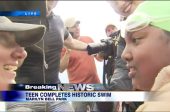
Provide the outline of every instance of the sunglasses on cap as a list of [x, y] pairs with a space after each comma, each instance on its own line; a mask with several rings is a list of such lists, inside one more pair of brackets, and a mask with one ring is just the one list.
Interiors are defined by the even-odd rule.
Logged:
[[121, 36], [124, 37], [125, 37], [126, 33], [129, 32], [133, 32], [138, 31], [145, 28], [150, 25], [153, 26], [160, 27], [158, 28], [165, 29], [161, 27], [164, 27], [160, 25], [163, 24], [164, 22], [164, 24], [168, 21], [170, 21], [170, 15], [162, 17], [154, 17], [154, 18], [145, 14], [139, 13], [135, 14], [133, 14], [127, 18], [128, 19], [120, 24], [124, 24], [121, 27]]

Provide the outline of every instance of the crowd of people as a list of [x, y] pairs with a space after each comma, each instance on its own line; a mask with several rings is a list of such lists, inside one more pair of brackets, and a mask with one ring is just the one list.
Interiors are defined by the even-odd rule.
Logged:
[[[169, 92], [170, 84], [170, 59], [169, 61], [170, 53], [170, 1], [146, 1], [124, 0], [122, 1], [107, 1], [110, 5], [123, 19], [123, 25], [120, 30], [120, 36], [118, 44], [116, 47], [116, 58], [114, 59], [114, 63], [110, 85], [110, 91], [155, 91], [153, 95], [149, 96], [149, 100], [154, 102], [144, 101], [146, 102], [75, 102], [71, 103], [62, 101], [52, 102], [6, 102], [6, 111], [16, 112], [20, 111], [25, 112], [88, 112], [92, 111], [101, 112], [116, 112], [123, 111], [121, 112], [148, 111], [169, 111], [170, 108], [168, 100], [170, 96]], [[60, 17], [54, 14], [52, 10], [57, 5], [58, 1], [48, 0], [46, 2], [46, 17], [40, 18], [9, 17], [0, 16], [0, 49], [1, 53], [0, 58], [0, 90], [9, 90], [9, 84], [21, 83], [24, 84], [54, 84], [61, 83], [58, 76], [59, 72], [66, 70], [69, 78], [69, 83], [98, 84], [102, 83], [99, 79], [94, 60], [94, 58], [102, 62], [104, 54], [100, 53], [93, 55], [88, 55], [87, 47], [89, 43], [93, 43], [92, 37], [86, 36], [80, 36], [80, 21], [73, 17], [67, 19], [63, 22]], [[104, 29], [108, 37], [118, 30], [114, 24], [108, 24], [105, 29]]]

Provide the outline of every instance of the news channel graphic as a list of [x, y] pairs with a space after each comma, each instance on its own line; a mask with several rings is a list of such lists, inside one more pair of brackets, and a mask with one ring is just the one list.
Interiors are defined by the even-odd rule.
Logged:
[[36, 0], [38, 1], [32, 0], [11, 0], [5, 1], [7, 0], [1, 0], [0, 3], [0, 16], [8, 16], [17, 17], [21, 16], [24, 17], [22, 16], [27, 17], [45, 17], [46, 15], [46, 4], [45, 0]]
[[104, 90], [104, 88], [102, 84], [79, 84], [81, 83], [77, 84], [65, 84], [59, 83], [61, 84], [11, 84], [10, 86], [10, 90], [14, 90], [19, 91], [17, 90], [23, 91], [21, 90], [30, 91], [38, 91], [36, 90], [41, 91], [100, 91]]
[[98, 85], [88, 84], [54, 84], [50, 85], [44, 84], [40, 85], [42, 84], [17, 84], [12, 86], [14, 88], [9, 91], [1, 91], [0, 93], [1, 97], [1, 101], [10, 102], [16, 101], [17, 102], [40, 102], [59, 101], [69, 101], [94, 102], [102, 102], [121, 101], [148, 101], [148, 97], [149, 95], [153, 95], [151, 92], [151, 94], [147, 92], [137, 91], [131, 92], [133, 91], [121, 91], [123, 92], [117, 91], [95, 90], [95, 87]]
[[33, 11], [35, 10], [31, 11], [33, 10], [29, 11], [22, 11], [18, 10], [16, 11], [0, 11], [0, 16], [11, 16], [15, 17], [20, 16], [40, 16], [40, 10]]

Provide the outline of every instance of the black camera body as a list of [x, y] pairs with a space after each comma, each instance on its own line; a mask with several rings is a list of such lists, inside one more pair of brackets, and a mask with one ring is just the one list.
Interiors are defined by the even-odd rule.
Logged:
[[[110, 83], [112, 76], [114, 72], [115, 64], [115, 60], [117, 57], [117, 46], [120, 40], [120, 30], [116, 32], [115, 32], [110, 35], [110, 38], [106, 39], [103, 39], [102, 38], [101, 43], [90, 43], [87, 48], [88, 54], [90, 55], [94, 54], [99, 53], [99, 52], [103, 54], [104, 58], [103, 69], [103, 84], [105, 88], [105, 89], [110, 90], [111, 90]], [[106, 80], [107, 78], [107, 82]]]
[[91, 43], [87, 46], [87, 50], [89, 55], [95, 54], [101, 52], [103, 52], [104, 56], [104, 57], [108, 58], [108, 56], [114, 56], [112, 55], [116, 54], [116, 47], [118, 43], [120, 35], [120, 29], [119, 31], [112, 33], [109, 38], [105, 39], [103, 39], [102, 38], [101, 43]]

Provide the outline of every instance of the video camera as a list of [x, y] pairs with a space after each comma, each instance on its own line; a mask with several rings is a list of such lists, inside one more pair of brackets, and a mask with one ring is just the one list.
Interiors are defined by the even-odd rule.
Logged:
[[103, 53], [104, 57], [103, 70], [103, 83], [104, 87], [108, 90], [111, 90], [110, 83], [112, 76], [114, 72], [115, 64], [115, 60], [117, 57], [117, 46], [120, 40], [120, 30], [116, 32], [115, 32], [110, 35], [110, 38], [106, 39], [103, 39], [102, 38], [101, 43], [90, 43], [87, 47], [88, 54], [90, 55], [98, 53]]
[[103, 39], [102, 38], [101, 43], [91, 43], [87, 46], [87, 50], [89, 55], [95, 54], [100, 52], [104, 52], [103, 53], [107, 59], [109, 57], [107, 56], [112, 56], [117, 53], [115, 53], [116, 51], [115, 52], [116, 48], [116, 47], [118, 43], [120, 35], [120, 29], [119, 31], [112, 33], [108, 39]]

